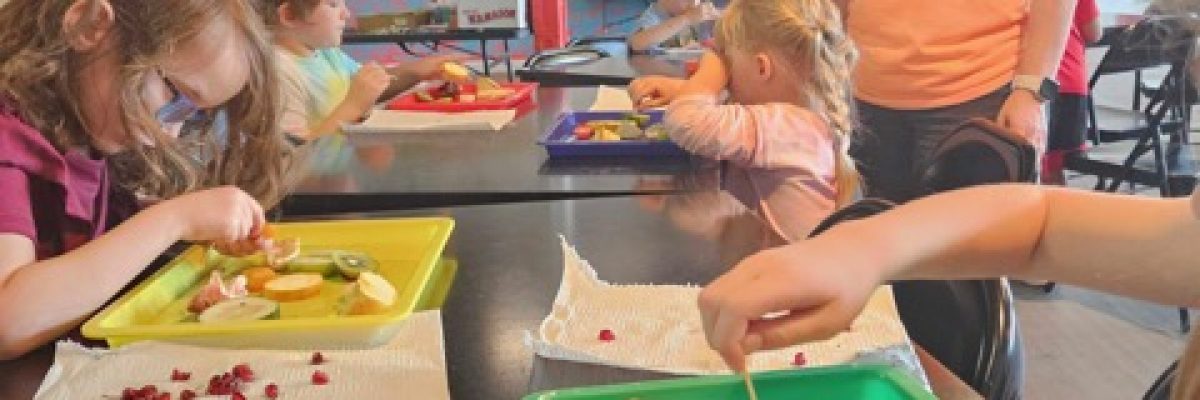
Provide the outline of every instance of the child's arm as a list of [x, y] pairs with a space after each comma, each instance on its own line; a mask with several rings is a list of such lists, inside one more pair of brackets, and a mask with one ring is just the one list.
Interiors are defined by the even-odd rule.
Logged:
[[687, 12], [668, 19], [656, 25], [647, 27], [632, 34], [626, 41], [631, 51], [643, 51], [653, 48], [691, 26], [707, 21], [715, 20], [720, 14], [710, 2], [706, 2], [693, 8]]
[[695, 74], [684, 83], [667, 109], [664, 122], [672, 139], [682, 147], [695, 154], [734, 162], [744, 166], [810, 166], [833, 148], [823, 122], [812, 112], [788, 104], [743, 105], [718, 103], [718, 97], [727, 84], [727, 74], [722, 60], [712, 52], [707, 52], [702, 58]]
[[258, 235], [265, 223], [262, 210], [252, 198], [236, 188], [226, 187], [192, 193], [151, 206], [105, 234], [71, 252], [50, 259], [36, 261], [32, 239], [20, 234], [0, 233], [0, 357], [0, 361], [16, 358], [68, 332], [101, 306], [174, 242], [181, 239], [195, 240], [241, 241]]
[[402, 92], [411, 88], [421, 81], [430, 80], [440, 80], [445, 79], [443, 65], [450, 62], [462, 62], [468, 58], [462, 55], [435, 55], [421, 58], [412, 62], [400, 64], [387, 70], [394, 77], [389, 87], [383, 94], [381, 100], [389, 99]]
[[1103, 32], [1099, 17], [1099, 12], [1095, 0], [1078, 0], [1079, 2], [1074, 18], [1081, 31], [1085, 44], [1089, 44], [1094, 43], [1099, 40]]
[[696, 94], [717, 96], [725, 89], [728, 84], [728, 73], [723, 60], [713, 51], [709, 50], [704, 52], [697, 66], [696, 72], [689, 78], [679, 91], [678, 95], [683, 96]]
[[[965, 189], [920, 199], [873, 218], [841, 224], [817, 238], [766, 251], [748, 258], [704, 289], [699, 300], [710, 345], [719, 351], [733, 369], [744, 369], [744, 353], [830, 337], [849, 325], [878, 284], [890, 279], [968, 279], [1007, 276], [1069, 283], [1162, 303], [1190, 306], [1200, 306], [1200, 268], [1193, 267], [1200, 256], [1200, 223], [1187, 199], [1168, 200], [1022, 185], [997, 185]], [[779, 310], [792, 311], [790, 316], [771, 321], [760, 321], [760, 315]]]
[[373, 62], [364, 64], [352, 80], [345, 99], [326, 116], [309, 129], [308, 135], [305, 139], [311, 140], [323, 135], [331, 134], [337, 132], [343, 124], [356, 122], [363, 118], [372, 108], [381, 95], [391, 82], [391, 77], [384, 68]]

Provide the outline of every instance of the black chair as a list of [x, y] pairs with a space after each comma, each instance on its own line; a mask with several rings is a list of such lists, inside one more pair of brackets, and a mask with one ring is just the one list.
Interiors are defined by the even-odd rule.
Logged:
[[[1186, 65], [1192, 53], [1188, 37], [1194, 37], [1178, 17], [1151, 17], [1119, 32], [1109, 41], [1110, 46], [1089, 82], [1089, 88], [1093, 89], [1102, 76], [1164, 66], [1169, 67], [1168, 73], [1156, 89], [1147, 92], [1150, 96], [1143, 109], [1135, 111], [1104, 109], [1106, 126], [1100, 126], [1099, 111], [1089, 97], [1089, 137], [1095, 146], [1118, 141], [1136, 141], [1132, 150], [1123, 162], [1117, 163], [1091, 158], [1083, 153], [1069, 154], [1064, 165], [1069, 170], [1097, 176], [1096, 190], [1116, 191], [1123, 182], [1157, 186], [1164, 197], [1177, 193], [1190, 192], [1196, 180], [1191, 174], [1172, 174], [1172, 163], [1168, 160], [1191, 154], [1186, 148], [1187, 124], [1190, 117], [1189, 105], [1195, 101], [1194, 89], [1188, 81]], [[1153, 153], [1153, 165], [1148, 168], [1137, 166], [1139, 159], [1148, 153]], [[1169, 135], [1171, 147], [1167, 148], [1163, 142], [1163, 134]]]
[[[1015, 315], [1010, 291], [1003, 280], [970, 280], [966, 281], [913, 281], [893, 283], [893, 290], [901, 318], [911, 338], [966, 383], [989, 400], [1019, 399], [1023, 367]], [[841, 222], [869, 217], [890, 209], [893, 203], [878, 199], [863, 199], [830, 215], [813, 230], [813, 237]]]
[[[912, 339], [988, 400], [1019, 399], [1023, 378], [1022, 345], [1011, 291], [1006, 280], [928, 281], [894, 282], [893, 288], [900, 315]], [[981, 184], [1007, 182], [1033, 182], [1035, 175], [1034, 169], [1036, 154], [1034, 148], [1022, 138], [985, 119], [967, 121], [940, 142], [923, 177], [922, 191], [925, 195]], [[868, 217], [889, 210], [893, 205], [885, 200], [864, 199], [834, 213], [815, 228], [812, 235], [818, 235], [840, 222]]]
[[1147, 391], [1142, 399], [1146, 400], [1170, 400], [1171, 393], [1178, 366], [1178, 361], [1171, 364], [1155, 381]]
[[939, 142], [922, 177], [922, 196], [981, 184], [1021, 182], [1033, 183], [1036, 178], [1036, 150], [1027, 140], [989, 120], [977, 118], [964, 123]]

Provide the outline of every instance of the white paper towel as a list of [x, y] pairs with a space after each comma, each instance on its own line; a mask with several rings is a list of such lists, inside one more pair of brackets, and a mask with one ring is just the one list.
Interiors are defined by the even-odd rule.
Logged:
[[588, 111], [619, 111], [628, 112], [634, 109], [634, 104], [628, 93], [625, 89], [601, 85], [596, 88], [596, 99]]
[[448, 113], [421, 111], [376, 110], [362, 123], [343, 125], [343, 131], [350, 133], [373, 133], [418, 132], [466, 131], [499, 131], [515, 119], [516, 110], [495, 110]]
[[[718, 355], [707, 346], [696, 301], [700, 288], [692, 286], [664, 285], [613, 285], [599, 279], [594, 269], [563, 239], [564, 269], [561, 285], [550, 314], [545, 318], [536, 333], [526, 333], [526, 343], [542, 357], [685, 375], [724, 374], [730, 372]], [[803, 352], [808, 366], [854, 363], [891, 364], [907, 370], [920, 380], [926, 380], [913, 347], [899, 318], [889, 286], [878, 289], [850, 330], [828, 340], [757, 353], [748, 358], [748, 368], [754, 371], [794, 368], [792, 364], [796, 353]], [[616, 339], [608, 342], [597, 339], [602, 329], [612, 330]]]
[[[263, 398], [265, 384], [277, 383], [282, 399], [449, 399], [445, 365], [441, 318], [438, 311], [425, 311], [411, 315], [388, 344], [374, 349], [322, 351], [327, 361], [319, 366], [309, 365], [312, 351], [242, 350], [207, 348], [152, 341], [134, 343], [114, 350], [87, 349], [74, 342], [60, 342], [56, 348], [55, 361], [34, 398], [40, 400], [102, 399], [106, 395], [119, 397], [123, 388], [154, 384], [161, 390], [171, 390], [174, 399], [185, 388], [202, 395], [210, 376], [226, 372], [237, 363], [247, 363], [255, 372], [257, 379], [242, 391], [249, 399]], [[325, 371], [331, 380], [327, 385], [318, 386], [311, 384], [311, 374], [317, 370]], [[170, 382], [172, 368], [193, 373], [188, 382]]]

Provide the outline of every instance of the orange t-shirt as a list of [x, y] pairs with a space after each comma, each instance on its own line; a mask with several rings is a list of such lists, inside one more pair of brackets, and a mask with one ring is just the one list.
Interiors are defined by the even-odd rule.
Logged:
[[959, 104], [983, 96], [1009, 83], [1014, 76], [1019, 57], [1020, 39], [1029, 7], [1029, 0], [848, 0], [847, 17], [848, 31], [860, 50], [861, 57], [855, 72], [856, 95], [860, 100], [883, 107], [899, 109], [927, 109]]

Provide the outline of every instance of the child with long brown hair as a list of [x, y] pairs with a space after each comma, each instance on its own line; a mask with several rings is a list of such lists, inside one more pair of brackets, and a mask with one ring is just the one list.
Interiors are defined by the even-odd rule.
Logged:
[[[281, 197], [290, 149], [278, 128], [280, 106], [273, 53], [256, 13], [246, 2], [230, 0], [10, 0], [0, 12], [0, 102], [0, 322], [0, 360], [17, 357], [68, 332], [105, 303], [173, 243], [180, 240], [216, 242], [228, 251], [241, 252], [253, 248], [265, 222], [261, 204], [271, 205]], [[109, 201], [118, 191], [157, 201], [116, 226], [109, 226]], [[206, 115], [225, 114], [224, 130], [206, 122], [180, 139], [172, 123], [200, 112]]]
[[[854, 126], [850, 78], [857, 51], [842, 29], [841, 17], [835, 5], [826, 0], [734, 0], [724, 12], [715, 30], [717, 50], [704, 55], [695, 74], [688, 80], [654, 77], [639, 78], [630, 84], [631, 95], [644, 105], [668, 104], [665, 119], [671, 139], [693, 153], [732, 162], [723, 185], [789, 241], [800, 240], [838, 206], [846, 204], [857, 194], [859, 176], [847, 152]], [[721, 104], [719, 98], [727, 90], [731, 104]]]

